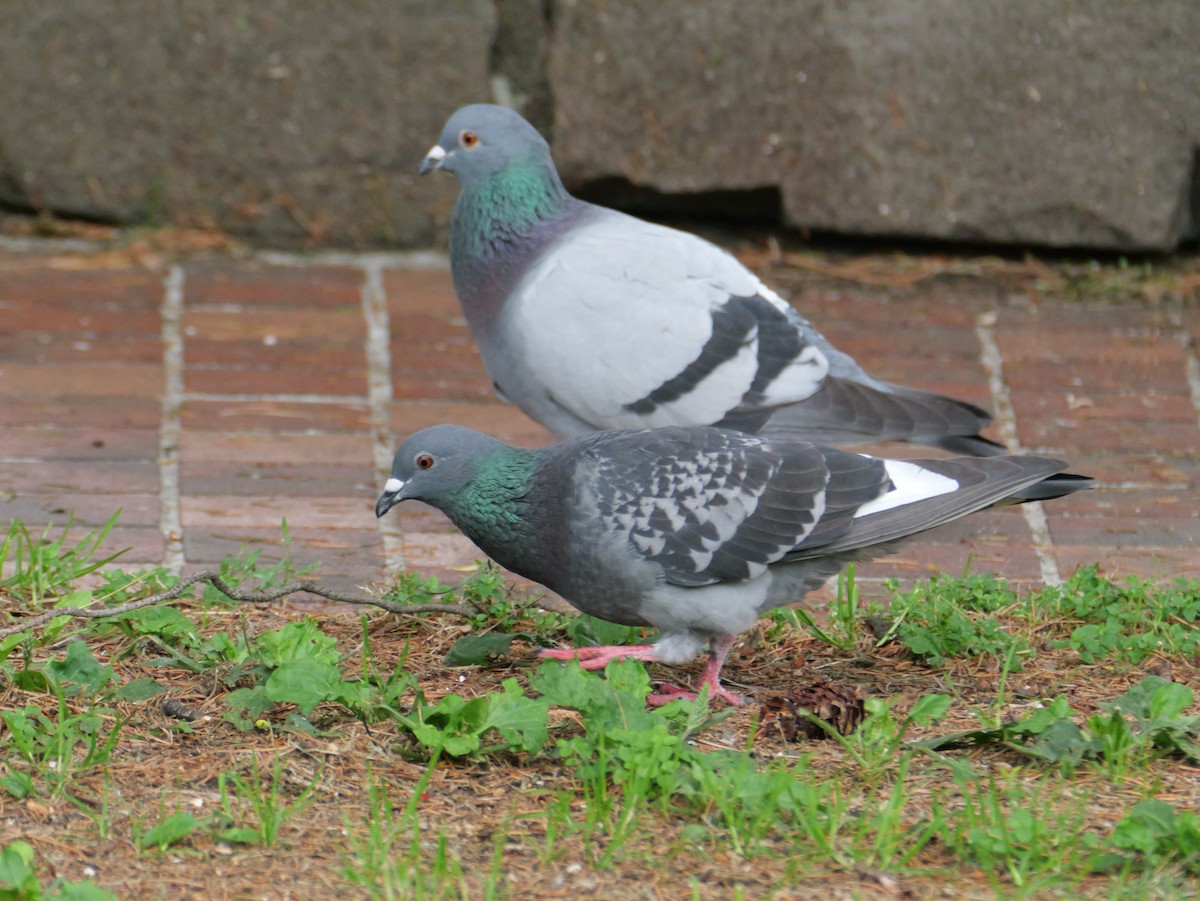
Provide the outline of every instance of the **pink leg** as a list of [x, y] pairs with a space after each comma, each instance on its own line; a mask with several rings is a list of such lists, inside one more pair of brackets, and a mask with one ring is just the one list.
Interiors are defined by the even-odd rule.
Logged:
[[[729, 635], [721, 638], [714, 646], [702, 672], [700, 687], [708, 687], [709, 701], [719, 698], [734, 706], [744, 706], [749, 700], [722, 687], [719, 680], [719, 674], [735, 640], [735, 636]], [[697, 693], [676, 686], [664, 685], [659, 692], [650, 695], [647, 699], [648, 706], [659, 706], [681, 698], [696, 699]]]
[[[634, 659], [646, 662], [657, 662], [659, 658], [652, 645], [634, 646], [604, 646], [580, 648], [545, 649], [538, 652], [542, 659], [567, 660], [577, 660], [584, 670], [599, 670], [605, 668], [610, 661], [622, 659]], [[700, 687], [708, 686], [710, 701], [719, 698], [733, 706], [744, 706], [749, 700], [722, 687], [719, 680], [719, 674], [735, 640], [735, 635], [723, 636], [714, 646], [702, 672]], [[656, 707], [681, 698], [695, 699], [698, 693], [675, 685], [663, 684], [659, 691], [647, 696], [647, 706]]]
[[584, 670], [597, 670], [605, 668], [610, 661], [621, 659], [633, 659], [649, 662], [658, 661], [658, 657], [652, 645], [642, 645], [638, 646], [603, 646], [579, 648], [545, 649], [539, 651], [539, 656], [544, 659], [565, 660], [577, 659]]

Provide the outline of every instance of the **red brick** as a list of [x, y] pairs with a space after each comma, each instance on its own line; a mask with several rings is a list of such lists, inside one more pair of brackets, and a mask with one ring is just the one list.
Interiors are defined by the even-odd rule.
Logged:
[[75, 497], [86, 494], [111, 495], [157, 493], [159, 489], [159, 465], [153, 461], [120, 462], [103, 460], [86, 462], [51, 460], [35, 462], [16, 462], [0, 459], [0, 484], [16, 495], [37, 495], [54, 497], [65, 507], [69, 507]]
[[[290, 529], [291, 545], [288, 555], [297, 567], [318, 562], [320, 567], [308, 577], [323, 581], [335, 575], [352, 574], [359, 585], [380, 581], [383, 573], [382, 540], [377, 531], [331, 530], [298, 528]], [[184, 554], [190, 566], [208, 568], [230, 557], [236, 557], [247, 551], [260, 550], [259, 566], [266, 566], [284, 557], [278, 526], [273, 532], [232, 526], [218, 530], [197, 529], [186, 533], [184, 543]]]
[[2, 310], [7, 332], [53, 336], [55, 340], [90, 339], [100, 336], [130, 336], [151, 337], [161, 334], [161, 320], [157, 304], [153, 308], [130, 310], [108, 308], [83, 308], [44, 302], [36, 304], [24, 305]]
[[1122, 489], [1100, 484], [1095, 490], [1083, 492], [1053, 502], [1053, 514], [1067, 518], [1108, 517], [1117, 516], [1144, 517], [1151, 520], [1159, 517], [1174, 518], [1186, 518], [1195, 512], [1194, 493], [1182, 490], [1183, 486], [1165, 486], [1153, 488]]
[[385, 270], [383, 278], [390, 316], [415, 315], [434, 315], [448, 317], [461, 317], [461, 312], [454, 289], [451, 275], [448, 270], [432, 269]]
[[1090, 541], [1099, 553], [1106, 549], [1159, 548], [1192, 548], [1196, 555], [1194, 559], [1200, 563], [1200, 511], [1172, 511], [1176, 515], [1136, 516], [1111, 515], [1100, 517], [1058, 518], [1049, 522], [1051, 535], [1056, 544], [1079, 546]]
[[979, 364], [980, 348], [973, 332], [943, 327], [928, 328], [919, 326], [898, 327], [880, 330], [873, 324], [868, 328], [863, 322], [841, 323], [832, 328], [820, 328], [821, 332], [839, 349], [857, 359], [866, 368], [874, 374], [872, 361], [882, 358], [927, 359], [940, 365], [953, 363], [964, 364], [981, 372]]
[[124, 527], [118, 526], [110, 532], [100, 549], [101, 557], [120, 551], [124, 552], [110, 565], [104, 569], [119, 569], [127, 572], [145, 568], [153, 568], [161, 565], [165, 552], [165, 548], [161, 532], [157, 527]]
[[192, 264], [186, 267], [185, 292], [186, 302], [189, 306], [207, 304], [237, 304], [247, 306], [285, 306], [289, 308], [359, 306], [364, 273], [356, 268], [315, 265], [303, 267], [274, 266], [262, 264], [245, 264], [233, 266], [224, 261]]
[[160, 363], [163, 356], [162, 342], [158, 336], [97, 336], [65, 335], [46, 332], [0, 333], [0, 359], [7, 363], [32, 363], [42, 365], [136, 363]]
[[56, 304], [93, 305], [119, 304], [128, 307], [138, 306], [156, 308], [162, 299], [164, 274], [131, 267], [126, 269], [92, 268], [85, 265], [63, 269], [61, 260], [34, 259], [26, 266], [6, 264], [0, 274], [0, 303], [28, 303], [44, 306], [48, 300]]
[[313, 429], [320, 431], [353, 431], [370, 432], [369, 406], [364, 403], [307, 403], [264, 401], [213, 401], [189, 399], [182, 406], [182, 420], [185, 430], [245, 431], [266, 430], [292, 432]]
[[1174, 334], [1147, 335], [1114, 333], [1110, 328], [1090, 328], [1074, 326], [1069, 328], [997, 328], [996, 341], [1009, 366], [1024, 362], [1043, 360], [1055, 362], [1084, 361], [1091, 365], [1100, 365], [1117, 367], [1127, 365], [1150, 365], [1181, 366], [1183, 358], [1183, 349]]
[[1094, 391], [1115, 392], [1128, 389], [1132, 386], [1153, 386], [1159, 394], [1187, 394], [1188, 388], [1183, 366], [1166, 366], [1149, 363], [1132, 363], [1117, 365], [1108, 365], [1097, 362], [1082, 362], [1077, 363], [1012, 361], [1005, 363], [1004, 372], [1007, 383], [1015, 393], [1029, 390], [1042, 391], [1057, 387], [1084, 394]]
[[188, 365], [184, 371], [185, 393], [239, 395], [243, 394], [343, 396], [350, 398], [363, 398], [366, 392], [366, 372], [334, 369], [312, 370], [302, 366], [281, 367], [277, 369], [241, 367], [237, 368], [206, 368]]
[[1193, 548], [1165, 548], [1143, 547], [1113, 549], [1099, 548], [1089, 541], [1081, 545], [1057, 545], [1056, 550], [1062, 576], [1067, 576], [1080, 567], [1098, 564], [1101, 573], [1111, 578], [1123, 579], [1129, 576], [1150, 579], [1197, 578], [1197, 550]]
[[295, 465], [330, 464], [359, 465], [367, 470], [373, 463], [371, 439], [366, 435], [344, 434], [286, 434], [266, 432], [205, 432], [193, 431], [182, 434], [179, 445], [181, 461], [185, 464], [200, 463], [223, 463], [236, 470], [250, 461], [251, 465]]
[[104, 396], [150, 398], [157, 396], [163, 387], [162, 366], [141, 364], [118, 364], [112, 365], [79, 363], [48, 366], [32, 363], [0, 363], [0, 395], [65, 396]]
[[1097, 420], [1111, 420], [1138, 421], [1149, 418], [1160, 421], [1191, 425], [1197, 422], [1198, 415], [1189, 395], [1182, 393], [1113, 392], [1102, 388], [1095, 390], [1076, 390], [1039, 391], [1026, 391], [1014, 398], [1014, 408], [1018, 419], [1056, 417], [1085, 422]]
[[451, 344], [461, 345], [473, 347], [473, 339], [464, 319], [456, 311], [453, 315], [417, 314], [395, 314], [388, 317], [393, 346], [402, 346], [409, 344], [440, 347]]
[[1038, 419], [1018, 417], [1018, 428], [1023, 446], [1033, 449], [1050, 449], [1057, 453], [1079, 447], [1101, 447], [1110, 452], [1124, 452], [1143, 453], [1178, 447], [1181, 441], [1187, 446], [1200, 447], [1200, 432], [1195, 425], [1149, 420], [1102, 420]]
[[159, 439], [157, 431], [146, 429], [125, 429], [17, 426], [0, 429], [0, 456], [38, 457], [44, 459], [88, 461], [99, 460], [128, 460], [132, 459], [157, 460]]
[[188, 307], [181, 321], [185, 342], [194, 339], [215, 341], [230, 340], [251, 340], [261, 343], [265, 338], [272, 337], [282, 345], [294, 340], [312, 339], [353, 343], [361, 342], [365, 336], [365, 322], [359, 309], [255, 309], [234, 311]]
[[180, 489], [184, 495], [197, 497], [219, 495], [233, 496], [256, 495], [294, 498], [296, 503], [303, 503], [302, 498], [320, 496], [374, 499], [381, 487], [373, 470], [369, 466], [309, 465], [274, 465], [244, 456], [240, 465], [233, 465], [227, 460], [198, 463], [185, 460], [181, 466]]
[[[1114, 572], [1195, 575], [1200, 432], [1187, 385], [1175, 314], [1200, 337], [1200, 314], [1187, 307], [1011, 301], [1003, 284], [941, 277], [904, 288], [874, 289], [762, 266], [763, 273], [824, 333], [876, 375], [991, 406], [974, 325], [979, 312], [998, 307], [997, 333], [1024, 443], [1060, 451], [1075, 470], [1138, 489], [1100, 489], [1045, 505], [1061, 571], [1097, 560]], [[326, 561], [321, 576], [359, 584], [382, 576], [382, 550], [372, 508], [377, 492], [365, 379], [365, 328], [359, 301], [365, 276], [358, 267], [285, 267], [221, 260], [186, 265], [184, 329], [187, 390], [212, 393], [342, 395], [345, 403], [315, 404], [186, 400], [182, 409], [181, 474], [190, 566], [215, 563], [249, 541], [277, 555], [280, 518], [293, 523], [294, 557]], [[160, 309], [165, 271], [101, 268], [80, 258], [54, 261], [0, 255], [0, 457], [40, 459], [39, 463], [0, 462], [0, 510], [23, 518], [49, 520], [74, 501], [84, 522], [97, 524], [124, 503], [121, 538], [130, 537], [143, 564], [162, 559], [157, 524], [159, 393], [163, 389]], [[461, 422], [527, 446], [545, 444], [551, 436], [517, 410], [496, 400], [456, 301], [448, 271], [385, 270], [395, 397], [389, 412], [397, 439], [434, 422]], [[909, 581], [937, 569], [957, 573], [973, 551], [973, 570], [994, 570], [1014, 581], [1038, 581], [1041, 571], [1019, 512], [980, 514], [914, 539], [894, 555], [859, 567], [860, 582], [875, 586], [885, 574]], [[389, 514], [404, 532], [410, 563], [460, 578], [451, 568], [482, 556], [438, 512], [407, 503]], [[938, 453], [921, 447], [890, 445], [884, 451], [905, 458]]]
[[944, 326], [973, 332], [976, 315], [988, 305], [962, 299], [950, 291], [935, 289], [929, 291], [907, 292], [901, 297], [891, 298], [886, 295], [858, 288], [843, 290], [813, 289], [786, 293], [795, 308], [828, 338], [829, 332], [843, 323], [855, 322], [872, 329], [885, 322], [889, 328]]
[[75, 426], [119, 429], [126, 428], [157, 428], [161, 418], [161, 404], [155, 398], [58, 396], [54, 397], [5, 397], [0, 403], [0, 426], [19, 425], [46, 425], [57, 424]]
[[1186, 452], [1187, 448], [1181, 445], [1152, 451], [1118, 453], [1093, 447], [1071, 450], [1069, 457], [1072, 470], [1091, 476], [1105, 484], [1143, 483], [1165, 486], [1176, 486], [1187, 490], [1192, 497], [1200, 493], [1200, 460], [1193, 456], [1180, 456], [1178, 452]]
[[22, 495], [9, 500], [0, 500], [0, 524], [11, 519], [19, 519], [33, 532], [42, 532], [51, 523], [59, 528], [71, 520], [75, 525], [72, 533], [79, 536], [94, 527], [102, 526], [115, 514], [119, 513], [117, 523], [121, 528], [138, 527], [160, 527], [160, 502], [158, 494], [102, 494], [81, 492], [70, 496]]
[[364, 370], [365, 356], [361, 341], [325, 340], [302, 338], [274, 344], [265, 344], [261, 341], [231, 340], [218, 341], [191, 339], [187, 341], [185, 351], [187, 365], [195, 367], [226, 366], [240, 368], [276, 368], [300, 367], [318, 369]]
[[373, 531], [376, 527], [374, 504], [378, 496], [372, 493], [363, 497], [303, 497], [239, 495], [233, 496], [182, 497], [180, 503], [182, 523], [185, 529], [208, 531], [222, 531], [228, 528], [249, 529], [267, 532], [280, 530], [282, 521], [286, 519], [290, 528], [311, 529]]

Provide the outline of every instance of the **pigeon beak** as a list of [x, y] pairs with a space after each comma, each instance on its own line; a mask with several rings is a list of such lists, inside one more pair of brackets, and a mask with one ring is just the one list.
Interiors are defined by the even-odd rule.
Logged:
[[376, 505], [375, 510], [377, 518], [381, 518], [396, 504], [403, 500], [401, 493], [405, 483], [399, 479], [391, 478], [385, 484], [385, 488]]
[[443, 162], [447, 155], [446, 150], [439, 145], [434, 145], [428, 152], [424, 158], [419, 171], [419, 175], [425, 175], [432, 171], [442, 168]]

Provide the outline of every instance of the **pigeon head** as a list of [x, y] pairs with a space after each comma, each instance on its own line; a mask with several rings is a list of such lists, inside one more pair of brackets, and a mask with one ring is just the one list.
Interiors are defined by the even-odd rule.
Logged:
[[543, 165], [553, 170], [548, 144], [532, 125], [510, 108], [490, 104], [476, 104], [460, 108], [448, 120], [438, 141], [425, 156], [419, 172], [423, 175], [436, 169], [454, 173], [467, 185], [516, 166]]
[[418, 432], [404, 441], [395, 454], [390, 476], [376, 506], [377, 517], [381, 517], [394, 505], [404, 500], [417, 499], [438, 507], [446, 505], [471, 482], [482, 462], [508, 446], [489, 436], [456, 425], [439, 425]]

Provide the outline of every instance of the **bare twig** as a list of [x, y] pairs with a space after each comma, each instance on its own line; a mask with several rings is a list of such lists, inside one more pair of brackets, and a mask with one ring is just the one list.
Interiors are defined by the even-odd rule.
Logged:
[[410, 605], [396, 603], [382, 598], [339, 592], [315, 582], [293, 582], [272, 589], [242, 591], [229, 585], [218, 571], [206, 570], [188, 576], [168, 589], [145, 598], [115, 606], [94, 605], [86, 608], [60, 608], [23, 620], [20, 624], [0, 629], [0, 638], [40, 626], [62, 616], [89, 619], [95, 619], [111, 617], [178, 598], [188, 587], [206, 580], [219, 591], [234, 601], [259, 604], [272, 602], [294, 593], [303, 592], [341, 603], [371, 606], [396, 614], [440, 613], [467, 618], [475, 616], [477, 612], [466, 605], [452, 604], [432, 604]]

